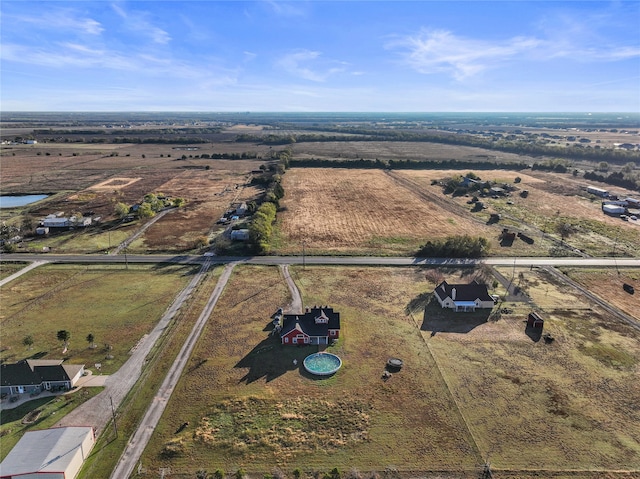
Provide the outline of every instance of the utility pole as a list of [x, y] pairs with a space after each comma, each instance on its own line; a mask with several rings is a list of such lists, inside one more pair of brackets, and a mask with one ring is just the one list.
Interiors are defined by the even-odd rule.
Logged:
[[112, 412], [113, 421], [116, 438], [118, 437], [118, 433], [117, 426], [115, 410], [113, 403], [112, 396], [110, 396], [110, 400]]
[[306, 270], [305, 255], [305, 243], [304, 241], [302, 242], [303, 252], [302, 258], [303, 262], [303, 270]]

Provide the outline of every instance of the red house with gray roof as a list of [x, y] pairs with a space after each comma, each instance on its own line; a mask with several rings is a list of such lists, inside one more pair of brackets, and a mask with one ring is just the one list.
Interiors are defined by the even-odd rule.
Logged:
[[333, 340], [338, 340], [340, 331], [340, 315], [330, 307], [326, 306], [315, 306], [312, 308], [306, 308], [305, 314], [290, 314], [284, 315], [280, 332], [280, 336], [282, 344], [290, 345], [305, 344], [328, 344]]

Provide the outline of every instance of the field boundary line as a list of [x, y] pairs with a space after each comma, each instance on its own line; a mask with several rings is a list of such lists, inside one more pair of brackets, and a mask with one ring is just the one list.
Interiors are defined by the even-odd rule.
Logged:
[[409, 313], [420, 337], [426, 346], [428, 351], [434, 362], [436, 368], [446, 387], [446, 389], [454, 404], [458, 413], [464, 424], [468, 432], [481, 464], [485, 463], [484, 462], [483, 456], [477, 440], [470, 426], [468, 421], [462, 411], [461, 407], [452, 391], [451, 387], [442, 371], [437, 359], [427, 340], [422, 333], [419, 324], [411, 310]]

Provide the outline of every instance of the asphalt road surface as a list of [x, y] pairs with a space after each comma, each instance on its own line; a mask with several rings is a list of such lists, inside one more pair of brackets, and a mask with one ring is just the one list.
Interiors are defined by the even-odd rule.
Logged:
[[367, 265], [390, 266], [449, 266], [456, 267], [483, 264], [494, 266], [569, 266], [602, 267], [640, 267], [640, 258], [616, 258], [612, 257], [596, 258], [536, 257], [490, 257], [478, 259], [456, 258], [436, 258], [353, 256], [294, 256], [210, 257], [187, 255], [126, 255], [86, 255], [26, 254], [1, 254], [0, 261], [20, 261], [24, 262], [45, 261], [52, 263], [81, 263], [88, 264], [111, 263], [148, 263], [201, 264], [208, 261], [214, 264], [240, 263], [264, 265], [300, 264], [313, 265]]

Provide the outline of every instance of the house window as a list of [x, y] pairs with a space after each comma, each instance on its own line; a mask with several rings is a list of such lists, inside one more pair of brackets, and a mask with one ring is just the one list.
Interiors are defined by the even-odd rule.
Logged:
[[289, 342], [289, 338], [287, 337], [285, 337], [284, 340], [285, 343], [288, 343]]
[[336, 331], [335, 330], [331, 330], [330, 332], [330, 336], [334, 336], [336, 335]]
[[297, 337], [293, 337], [295, 338], [292, 338], [292, 342], [293, 344], [297, 344]]

